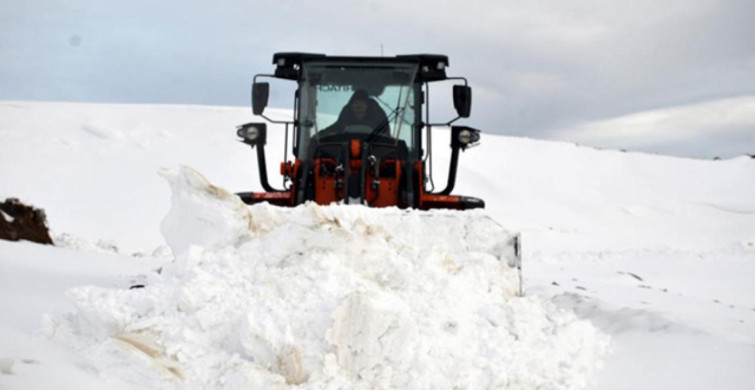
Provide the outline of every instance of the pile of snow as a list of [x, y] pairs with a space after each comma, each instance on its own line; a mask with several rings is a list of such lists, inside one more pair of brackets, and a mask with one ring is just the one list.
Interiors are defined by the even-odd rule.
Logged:
[[177, 260], [151, 279], [144, 289], [89, 287], [74, 288], [69, 294], [77, 312], [47, 318], [45, 332], [49, 337], [75, 347], [104, 378], [142, 388], [165, 388], [180, 383], [190, 388], [285, 388], [298, 384], [303, 388], [410, 388], [414, 389], [459, 388], [585, 388], [606, 351], [609, 339], [587, 322], [545, 300], [518, 297], [519, 277], [511, 244], [513, 236], [480, 212], [411, 212], [395, 209], [376, 210], [362, 207], [305, 205], [290, 210], [261, 205], [246, 207], [234, 195], [211, 185], [195, 171], [185, 168], [162, 172], [173, 190], [172, 207], [161, 228]]

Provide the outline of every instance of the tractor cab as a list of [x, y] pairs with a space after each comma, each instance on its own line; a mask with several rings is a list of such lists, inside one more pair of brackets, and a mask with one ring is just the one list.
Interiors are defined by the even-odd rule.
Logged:
[[[452, 126], [451, 157], [447, 187], [435, 194], [424, 187], [429, 177], [424, 164], [432, 152], [430, 141], [424, 144], [427, 150], [423, 150], [423, 135], [430, 139], [433, 124], [427, 123], [429, 83], [449, 79], [446, 75], [447, 57], [438, 55], [408, 55], [392, 57], [339, 57], [302, 53], [278, 53], [273, 56], [275, 74], [255, 76], [252, 91], [252, 111], [269, 122], [285, 125], [286, 150], [288, 151], [288, 133], [292, 130], [292, 161], [285, 154], [281, 169], [285, 188], [275, 189], [268, 182], [264, 149], [267, 136], [267, 123], [248, 123], [237, 128], [237, 134], [243, 142], [256, 148], [261, 183], [266, 192], [244, 192], [238, 194], [245, 203], [252, 204], [265, 201], [282, 206], [293, 206], [309, 201], [324, 204], [338, 202], [379, 207], [392, 206], [423, 209], [438, 208], [466, 209], [484, 207], [484, 202], [476, 198], [451, 195], [455, 180], [459, 152], [479, 141], [479, 131], [468, 127]], [[292, 121], [278, 121], [264, 116], [269, 94], [269, 83], [258, 80], [271, 77], [297, 83]], [[464, 78], [453, 78], [464, 82], [453, 87], [453, 102], [458, 116], [450, 121], [436, 125], [448, 126], [461, 117], [468, 117], [471, 109], [471, 89]]]

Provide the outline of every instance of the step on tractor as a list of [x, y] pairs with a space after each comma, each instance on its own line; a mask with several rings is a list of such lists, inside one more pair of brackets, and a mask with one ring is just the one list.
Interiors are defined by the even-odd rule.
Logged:
[[[472, 93], [464, 77], [447, 77], [448, 57], [443, 55], [400, 55], [393, 57], [367, 57], [333, 56], [305, 53], [278, 53], [273, 56], [274, 74], [259, 74], [254, 77], [251, 96], [253, 113], [278, 126], [285, 125], [284, 159], [279, 170], [283, 176], [283, 188], [275, 189], [268, 181], [265, 148], [267, 137], [267, 123], [248, 123], [237, 127], [237, 134], [241, 141], [256, 149], [260, 180], [265, 192], [243, 192], [236, 194], [247, 204], [266, 202], [281, 206], [294, 206], [310, 201], [323, 205], [332, 203], [359, 204], [375, 207], [396, 206], [400, 208], [432, 209], [441, 208], [466, 210], [484, 207], [484, 202], [479, 198], [451, 194], [455, 184], [459, 152], [479, 143], [480, 131], [469, 127], [452, 125], [457, 119], [470, 117]], [[435, 192], [432, 184], [432, 127], [450, 127], [451, 143], [450, 164], [445, 188]], [[295, 81], [293, 118], [289, 121], [274, 120], [264, 114], [270, 95], [270, 82], [257, 81], [266, 78]], [[451, 90], [456, 117], [445, 123], [429, 123], [429, 84], [446, 80], [455, 80]], [[291, 131], [293, 161], [288, 161], [289, 135]]]

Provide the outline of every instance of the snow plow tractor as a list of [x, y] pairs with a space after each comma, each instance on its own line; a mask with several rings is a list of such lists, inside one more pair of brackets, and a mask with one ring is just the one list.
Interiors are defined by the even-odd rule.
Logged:
[[[472, 91], [464, 77], [447, 77], [448, 57], [441, 55], [401, 55], [393, 57], [350, 57], [303, 53], [278, 53], [273, 56], [274, 74], [257, 74], [252, 85], [252, 111], [272, 124], [285, 125], [285, 152], [280, 171], [283, 176], [283, 189], [271, 187], [268, 178], [265, 151], [267, 136], [267, 123], [249, 123], [236, 127], [241, 141], [256, 149], [260, 180], [265, 192], [244, 192], [236, 194], [247, 204], [266, 202], [281, 206], [294, 206], [310, 201], [323, 205], [335, 202], [380, 207], [392, 206], [421, 209], [472, 209], [485, 207], [481, 199], [451, 194], [455, 184], [459, 153], [479, 142], [479, 131], [466, 126], [451, 126], [457, 119], [470, 117]], [[446, 187], [433, 193], [432, 178], [432, 126], [446, 126], [451, 128], [451, 154]], [[293, 119], [289, 121], [274, 120], [264, 114], [270, 95], [270, 83], [257, 81], [263, 77], [296, 82]], [[452, 94], [456, 118], [444, 123], [429, 124], [429, 84], [445, 80], [457, 80], [464, 83], [453, 85]], [[288, 161], [289, 133], [292, 129], [293, 161]]]

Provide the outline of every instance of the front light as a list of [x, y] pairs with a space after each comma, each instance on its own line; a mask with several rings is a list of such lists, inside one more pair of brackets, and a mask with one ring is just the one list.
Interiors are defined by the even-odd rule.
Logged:
[[257, 127], [253, 126], [244, 129], [244, 134], [242, 137], [249, 141], [253, 141], [257, 139], [259, 135], [259, 131]]
[[245, 141], [255, 141], [259, 136], [259, 129], [255, 126], [243, 126], [238, 128], [237, 132], [237, 136], [241, 138]]
[[237, 136], [242, 139], [240, 141], [253, 147], [256, 145], [265, 145], [266, 141], [266, 123], [248, 123], [236, 127], [236, 132]]
[[480, 131], [466, 126], [453, 126], [451, 129], [451, 148], [461, 148], [462, 151], [470, 147], [472, 147], [478, 144], [480, 140]]
[[466, 145], [473, 141], [473, 132], [469, 130], [463, 130], [459, 132], [458, 136], [458, 140], [460, 144]]

